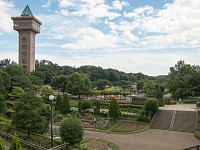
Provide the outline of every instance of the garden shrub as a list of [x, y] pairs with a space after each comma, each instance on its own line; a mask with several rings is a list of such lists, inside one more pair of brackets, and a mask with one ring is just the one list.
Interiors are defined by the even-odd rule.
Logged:
[[159, 101], [155, 98], [150, 98], [146, 100], [145, 103], [145, 110], [147, 111], [147, 115], [150, 115], [151, 118], [151, 120], [154, 114], [159, 108]]
[[196, 104], [197, 107], [200, 107], [200, 101], [197, 101]]
[[16, 133], [14, 135], [14, 139], [13, 137], [12, 142], [10, 146], [9, 150], [22, 150], [22, 147], [18, 139], [18, 137]]
[[159, 100], [159, 106], [165, 106], [165, 100], [162, 98], [157, 99]]
[[91, 101], [87, 100], [83, 100], [82, 103], [82, 110], [86, 110], [91, 108], [92, 106], [92, 105]]
[[182, 101], [186, 104], [197, 104], [195, 103], [199, 100], [195, 99], [192, 99], [188, 100], [184, 100]]
[[82, 111], [82, 101], [79, 101], [78, 106], [78, 111], [81, 115]]
[[83, 132], [84, 132], [82, 124], [80, 120], [80, 119], [75, 118], [71, 117], [65, 119], [61, 122], [60, 129], [60, 133], [62, 140], [68, 144], [68, 145], [72, 146], [76, 144], [78, 144], [82, 141], [83, 137]]
[[56, 111], [54, 115], [54, 122], [59, 122], [63, 119], [63, 115], [59, 112], [61, 111]]
[[117, 120], [119, 117], [121, 113], [119, 105], [115, 97], [112, 97], [110, 106], [109, 111], [109, 115], [113, 120]]
[[0, 138], [0, 150], [6, 150], [1, 138], [1, 135]]
[[150, 120], [147, 116], [143, 114], [139, 114], [137, 117], [137, 121], [142, 122], [150, 122]]

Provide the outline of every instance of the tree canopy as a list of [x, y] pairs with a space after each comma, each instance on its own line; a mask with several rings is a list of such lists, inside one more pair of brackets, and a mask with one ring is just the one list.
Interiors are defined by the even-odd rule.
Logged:
[[38, 133], [42, 133], [46, 131], [47, 130], [48, 122], [49, 116], [48, 118], [49, 112], [47, 109], [49, 107], [43, 103], [42, 99], [35, 96], [31, 93], [28, 93], [26, 94], [15, 102], [14, 107], [14, 113], [12, 117], [12, 125], [18, 129], [22, 130], [26, 130], [28, 134], [28, 138], [29, 137], [31, 132]]

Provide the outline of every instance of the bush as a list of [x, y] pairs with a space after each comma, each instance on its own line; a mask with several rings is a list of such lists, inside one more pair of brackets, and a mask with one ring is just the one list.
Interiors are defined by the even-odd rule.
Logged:
[[196, 104], [197, 107], [200, 107], [200, 101], [197, 101]]
[[63, 141], [64, 141], [71, 146], [76, 145], [74, 144], [78, 144], [82, 141], [83, 137], [83, 132], [84, 132], [82, 124], [80, 120], [80, 119], [75, 118], [71, 117], [65, 119], [61, 122], [60, 129], [60, 134]]
[[113, 97], [111, 101], [111, 104], [109, 110], [109, 115], [113, 120], [117, 120], [121, 114], [120, 108], [118, 103], [115, 97]]
[[139, 114], [137, 117], [137, 121], [142, 122], [150, 122], [150, 120], [147, 116], [143, 114]]
[[22, 150], [22, 148], [20, 142], [19, 142], [17, 134], [15, 132], [14, 137], [13, 139], [10, 147], [9, 150]]
[[59, 122], [63, 119], [63, 115], [58, 111], [56, 111], [54, 115], [54, 122]]
[[165, 100], [160, 98], [159, 100], [158, 98], [159, 102], [159, 106], [165, 106]]
[[0, 150], [6, 150], [1, 138], [0, 136]]
[[92, 106], [92, 105], [91, 101], [87, 100], [83, 100], [82, 103], [82, 110], [86, 110], [91, 108]]
[[150, 98], [146, 100], [145, 103], [145, 110], [147, 111], [147, 115], [150, 115], [151, 119], [152, 118], [154, 114], [159, 108], [159, 101], [155, 98]]

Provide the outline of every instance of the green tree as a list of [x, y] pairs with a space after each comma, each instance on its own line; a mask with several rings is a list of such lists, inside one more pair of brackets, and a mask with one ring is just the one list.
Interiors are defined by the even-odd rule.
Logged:
[[46, 103], [49, 103], [49, 96], [53, 94], [53, 89], [49, 86], [43, 86], [41, 89], [41, 94], [40, 94], [43, 99], [43, 101], [44, 99]]
[[6, 150], [1, 138], [0, 136], [0, 150]]
[[158, 86], [156, 87], [155, 98], [163, 98], [163, 93], [160, 86]]
[[113, 120], [117, 120], [121, 114], [120, 108], [118, 103], [116, 97], [112, 97], [111, 102], [111, 104], [109, 110], [109, 115]]
[[28, 137], [30, 137], [30, 133], [32, 132], [37, 133], [43, 133], [47, 130], [48, 126], [48, 120], [49, 118], [46, 113], [48, 112], [47, 107], [43, 102], [42, 99], [35, 96], [32, 93], [28, 93], [26, 94], [15, 102], [14, 107], [14, 112], [12, 118], [12, 125], [18, 129], [27, 131]]
[[148, 94], [150, 96], [155, 96], [156, 92], [156, 88], [157, 84], [154, 80], [151, 80], [144, 82], [144, 85], [142, 90], [143, 92]]
[[5, 99], [2, 94], [0, 94], [0, 117], [2, 113], [3, 115], [4, 111], [5, 113], [6, 107]]
[[9, 74], [7, 74], [7, 72], [2, 70], [1, 68], [0, 71], [0, 93], [4, 94], [2, 95], [7, 95], [9, 92], [11, 85], [11, 78]]
[[81, 115], [82, 111], [82, 103], [83, 102], [79, 101], [78, 106], [78, 111]]
[[13, 139], [10, 147], [9, 150], [22, 150], [22, 147], [18, 139], [18, 137], [16, 133], [15, 132], [14, 137]]
[[71, 108], [70, 107], [68, 94], [65, 94], [63, 98], [63, 106], [62, 113], [64, 114], [68, 114], [66, 113], [70, 112]]
[[22, 88], [17, 86], [13, 86], [12, 89], [11, 93], [8, 94], [9, 98], [9, 99], [14, 100], [16, 100], [20, 98], [24, 95], [25, 92]]
[[200, 86], [200, 71], [198, 66], [192, 66], [188, 64], [187, 64], [183, 61], [179, 61], [174, 67], [170, 67], [170, 72], [167, 77], [166, 86], [168, 88], [169, 92], [171, 92], [175, 98], [179, 99], [180, 98], [197, 95], [196, 96], [200, 95], [199, 94]]
[[78, 144], [82, 141], [83, 137], [83, 132], [84, 132], [82, 124], [80, 120], [80, 119], [75, 118], [71, 117], [65, 119], [61, 122], [60, 129], [60, 133], [62, 140], [66, 142], [68, 145], [72, 146], [76, 144]]
[[63, 101], [61, 95], [58, 95], [56, 99], [55, 110], [58, 111], [62, 112], [63, 105]]
[[145, 106], [144, 104], [147, 115], [148, 117], [150, 114], [151, 119], [152, 118], [154, 114], [159, 108], [159, 101], [155, 98], [150, 98], [145, 101]]
[[79, 99], [80, 97], [80, 95], [86, 95], [88, 94], [91, 87], [91, 83], [90, 80], [85, 74], [81, 73], [73, 72], [75, 73], [72, 73], [69, 77], [69, 79], [67, 85], [67, 89], [68, 93], [75, 95], [79, 95]]
[[96, 116], [100, 114], [100, 103], [97, 99], [94, 104], [94, 115]]
[[63, 95], [65, 93], [67, 88], [68, 76], [66, 75], [61, 75], [54, 77], [52, 81], [51, 86], [55, 88], [56, 89], [57, 89], [62, 92], [63, 92]]

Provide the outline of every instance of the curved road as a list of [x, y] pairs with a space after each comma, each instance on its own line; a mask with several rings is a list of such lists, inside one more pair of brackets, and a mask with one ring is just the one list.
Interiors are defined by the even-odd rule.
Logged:
[[[97, 139], [107, 140], [112, 142], [118, 145], [120, 150], [179, 150], [190, 147], [200, 144], [199, 140], [195, 138], [193, 133], [181, 132], [153, 129], [149, 129], [149, 130], [142, 132], [134, 134], [125, 135], [115, 134], [108, 134], [99, 132], [89, 131], [85, 131], [84, 135], [85, 137], [89, 137]], [[195, 111], [195, 105], [193, 104], [179, 104], [175, 105], [166, 105], [165, 107], [161, 107], [160, 109], [171, 110], [193, 111]]]
[[108, 140], [118, 145], [120, 150], [181, 150], [181, 149], [190, 147], [196, 145], [200, 144], [200, 141], [195, 138], [193, 133], [180, 132], [164, 130], [150, 129], [149, 130], [142, 132], [134, 134], [125, 135], [115, 134], [109, 134], [100, 132], [90, 131], [85, 131], [84, 136], [85, 137], [90, 137], [96, 139]]

